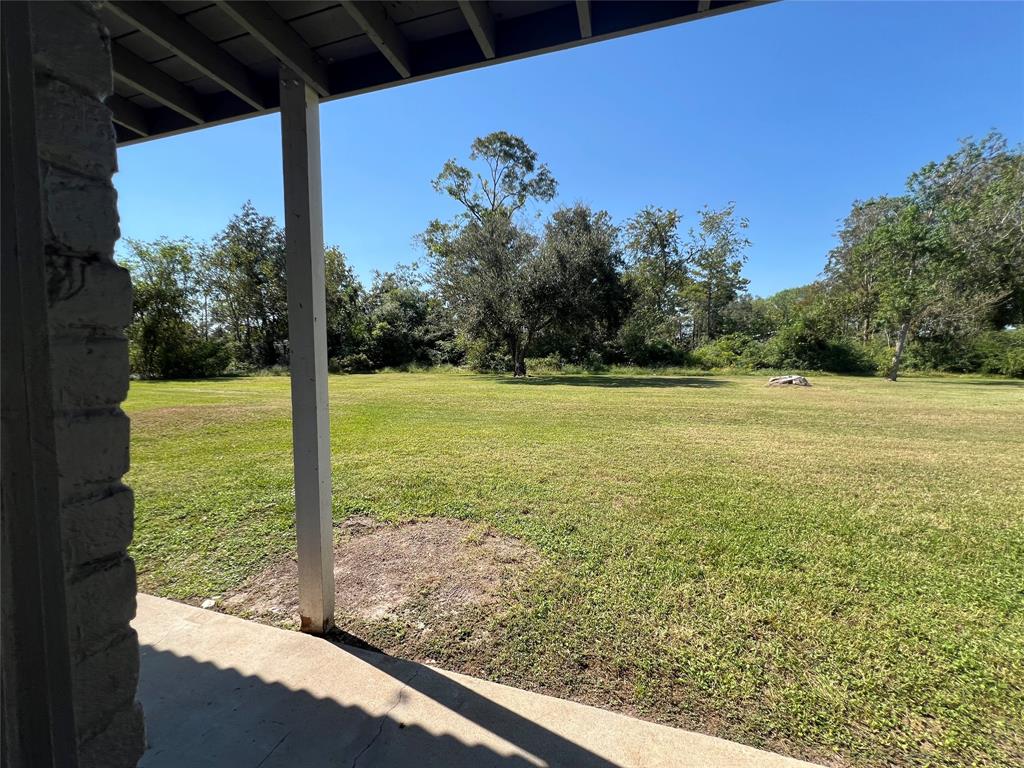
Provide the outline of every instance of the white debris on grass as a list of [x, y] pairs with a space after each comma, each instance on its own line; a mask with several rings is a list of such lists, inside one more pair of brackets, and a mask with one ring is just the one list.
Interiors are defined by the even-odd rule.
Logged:
[[791, 385], [809, 387], [813, 385], [803, 376], [797, 375], [788, 375], [786, 376], [782, 376], [772, 377], [769, 381], [767, 386], [782, 386]]

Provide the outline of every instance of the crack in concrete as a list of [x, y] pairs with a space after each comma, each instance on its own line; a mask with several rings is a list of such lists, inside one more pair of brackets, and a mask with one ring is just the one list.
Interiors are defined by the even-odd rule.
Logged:
[[419, 669], [406, 680], [398, 690], [395, 701], [380, 718], [380, 723], [376, 733], [358, 754], [353, 759], [350, 768], [355, 768], [358, 762], [380, 737], [391, 713], [395, 709], [402, 703], [403, 693], [415, 677], [419, 674]]
[[259, 768], [265, 764], [266, 762], [272, 755], [281, 745], [287, 738], [291, 734], [290, 730], [284, 734], [284, 735], [255, 767], [255, 768]]

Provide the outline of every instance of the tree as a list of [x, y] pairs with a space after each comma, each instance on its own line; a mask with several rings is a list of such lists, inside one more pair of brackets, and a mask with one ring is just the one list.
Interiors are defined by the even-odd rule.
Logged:
[[755, 340], [766, 340], [778, 329], [766, 299], [744, 293], [738, 296], [722, 310], [722, 326], [725, 334], [743, 334]]
[[432, 298], [423, 288], [423, 281], [415, 265], [397, 265], [394, 271], [382, 273], [377, 271], [366, 299], [367, 325], [366, 353], [374, 367], [399, 367], [415, 363], [430, 363], [431, 335]]
[[984, 294], [992, 311], [991, 321], [997, 327], [1024, 322], [1024, 147], [1010, 149], [1005, 138], [996, 131], [978, 140], [962, 139], [958, 150], [940, 162], [927, 164], [908, 179], [907, 186], [910, 195], [926, 211], [933, 226], [942, 230], [945, 240], [961, 265], [967, 265], [972, 287], [976, 293]]
[[875, 331], [879, 312], [878, 255], [868, 242], [877, 227], [896, 212], [903, 203], [899, 198], [883, 196], [866, 201], [856, 201], [837, 234], [840, 244], [829, 253], [824, 273], [827, 287], [839, 311], [855, 329], [856, 335], [862, 343], [867, 343]]
[[514, 376], [526, 376], [525, 355], [541, 323], [536, 314], [536, 302], [531, 299], [538, 273], [533, 264], [539, 254], [538, 239], [502, 214], [487, 215], [482, 221], [471, 220], [458, 227], [432, 226], [425, 235], [425, 241], [432, 258], [432, 282], [441, 299], [450, 310], [456, 326], [471, 339], [480, 339], [492, 345], [505, 347], [512, 361]]
[[533, 305], [532, 314], [541, 321], [540, 328], [550, 340], [550, 348], [577, 362], [587, 362], [592, 355], [600, 353], [617, 334], [629, 309], [629, 297], [622, 280], [623, 254], [618, 244], [619, 232], [606, 211], [593, 211], [583, 203], [557, 209], [545, 225], [543, 240], [530, 295]]
[[921, 208], [918, 202], [908, 196], [900, 199], [869, 235], [864, 245], [872, 254], [879, 294], [881, 312], [897, 331], [892, 359], [887, 377], [893, 381], [897, 380], [908, 338], [914, 326], [927, 312], [936, 308], [944, 301], [954, 301], [958, 272], [957, 261], [942, 238], [942, 232], [934, 226], [934, 213]]
[[127, 330], [132, 371], [140, 376], [158, 378], [205, 377], [223, 372], [228, 362], [228, 352], [219, 339], [212, 338], [207, 316], [208, 295], [203, 277], [205, 273], [205, 251], [190, 240], [174, 241], [164, 239], [151, 243], [128, 240], [130, 252], [126, 259], [133, 281], [133, 321]]
[[272, 217], [260, 215], [250, 201], [246, 202], [241, 210], [215, 238], [210, 260], [210, 276], [215, 295], [213, 317], [232, 341], [236, 360], [244, 364], [258, 368], [277, 364], [287, 359], [287, 295], [285, 273], [285, 248], [284, 233]]
[[759, 364], [766, 367], [783, 369], [824, 370], [848, 373], [861, 373], [876, 369], [874, 361], [844, 338], [842, 323], [835, 310], [833, 297], [822, 282], [784, 290], [762, 300], [774, 331], [763, 347]]
[[742, 233], [748, 226], [747, 219], [735, 217], [735, 203], [730, 203], [718, 212], [706, 206], [699, 213], [699, 228], [690, 230], [687, 261], [689, 265], [691, 281], [688, 291], [693, 300], [692, 314], [693, 318], [692, 330], [695, 343], [711, 341], [720, 335], [723, 310], [745, 290], [749, 282], [741, 273], [750, 241]]
[[820, 318], [816, 325], [821, 325], [820, 320], [821, 311], [827, 300], [819, 283], [782, 290], [768, 297], [752, 297], [746, 294], [739, 296], [723, 309], [722, 316], [723, 329], [728, 333], [742, 333], [756, 340], [764, 341], [776, 335], [783, 329], [801, 320], [812, 313]]
[[474, 139], [468, 159], [484, 166], [475, 173], [470, 168], [460, 165], [454, 158], [448, 160], [432, 183], [434, 190], [446, 194], [461, 203], [465, 210], [464, 215], [473, 218], [482, 223], [488, 216], [499, 213], [511, 218], [531, 200], [550, 201], [555, 195], [557, 184], [546, 164], [537, 164], [537, 155], [522, 138], [502, 131]]
[[544, 275], [537, 262], [540, 255], [538, 238], [517, 221], [517, 215], [530, 200], [545, 202], [553, 199], [557, 185], [546, 165], [537, 163], [537, 154], [520, 138], [501, 131], [474, 140], [469, 157], [479, 167], [476, 172], [449, 159], [432, 185], [462, 204], [464, 211], [455, 221], [447, 224], [434, 220], [422, 237], [432, 261], [432, 282], [460, 328], [472, 336], [505, 345], [513, 362], [514, 376], [526, 375], [525, 355], [545, 321], [538, 313], [537, 283]]
[[831, 253], [826, 272], [828, 284], [843, 307], [860, 323], [860, 339], [866, 342], [876, 321], [882, 325], [894, 349], [887, 377], [896, 381], [910, 338], [932, 342], [931, 349], [963, 349], [966, 345], [956, 339], [976, 334], [986, 327], [1000, 327], [1021, 313], [1020, 297], [1024, 291], [1024, 174], [1020, 151], [1010, 152], [1001, 136], [994, 133], [979, 142], [964, 140], [959, 150], [938, 163], [929, 163], [909, 177], [905, 196], [879, 198], [855, 205], [840, 234], [840, 245]]
[[344, 253], [336, 246], [325, 247], [325, 291], [326, 327], [328, 358], [332, 360], [342, 360], [361, 353], [366, 343], [367, 330], [364, 289], [345, 259]]
[[625, 224], [626, 251], [630, 258], [625, 280], [633, 298], [633, 310], [623, 330], [623, 345], [633, 359], [643, 362], [665, 362], [682, 344], [688, 321], [685, 293], [690, 284], [686, 258], [682, 251], [679, 229], [680, 219], [678, 211], [647, 206]]

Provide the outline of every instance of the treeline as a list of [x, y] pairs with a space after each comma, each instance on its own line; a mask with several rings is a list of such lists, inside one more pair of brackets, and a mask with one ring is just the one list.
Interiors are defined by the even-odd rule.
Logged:
[[[529, 213], [533, 205], [554, 200], [558, 183], [523, 139], [500, 131], [474, 141], [466, 164], [448, 160], [432, 186], [460, 203], [463, 212], [452, 221], [432, 221], [421, 236], [426, 262], [376, 274], [370, 286], [361, 285], [338, 248], [325, 248], [328, 352], [332, 372], [359, 372], [414, 365], [455, 365], [525, 376], [529, 359], [594, 369], [613, 364], [879, 373], [895, 378], [902, 368], [1024, 375], [1024, 156], [997, 134], [962, 143], [957, 152], [912, 174], [903, 195], [856, 202], [843, 224], [820, 281], [766, 298], [750, 297], [742, 271], [748, 247], [747, 223], [732, 206], [700, 209], [686, 229], [679, 211], [648, 207], [621, 224], [584, 204], [558, 207], [544, 222]], [[247, 204], [209, 244], [190, 241], [129, 242], [128, 260], [135, 287], [135, 319], [129, 330], [132, 370], [138, 376], [164, 378], [199, 377], [285, 367], [288, 361], [284, 235], [279, 225]]]
[[[288, 366], [288, 338], [284, 232], [271, 217], [260, 215], [249, 202], [210, 243], [166, 239], [148, 243], [130, 240], [126, 261], [132, 273], [134, 290], [134, 319], [128, 330], [131, 372], [144, 378], [197, 378], [228, 374], [244, 374]], [[359, 282], [338, 248], [325, 248], [327, 340], [332, 371], [361, 372], [380, 368], [446, 362], [454, 334], [435, 300], [425, 288], [417, 269], [403, 266], [392, 272], [377, 274], [368, 289]]]

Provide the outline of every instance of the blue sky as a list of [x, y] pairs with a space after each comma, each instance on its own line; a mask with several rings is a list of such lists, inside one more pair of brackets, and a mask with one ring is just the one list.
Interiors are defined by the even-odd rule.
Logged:
[[[559, 180], [559, 202], [583, 201], [608, 211], [620, 222], [647, 204], [678, 208], [690, 225], [699, 206], [736, 202], [738, 212], [749, 219], [752, 244], [745, 273], [758, 296], [811, 281], [820, 273], [837, 224], [854, 199], [899, 192], [908, 173], [955, 150], [957, 138], [999, 129], [1013, 142], [1024, 141], [1024, 2], [809, 2], [791, 1], [325, 104], [321, 109], [325, 240], [342, 248], [361, 277], [422, 256], [413, 240], [431, 218], [451, 216], [457, 209], [431, 190], [430, 182], [448, 157], [465, 157], [473, 137], [503, 129], [523, 136]], [[260, 211], [282, 219], [279, 121], [272, 115], [120, 149], [117, 185], [123, 237], [212, 237], [249, 198]]]

